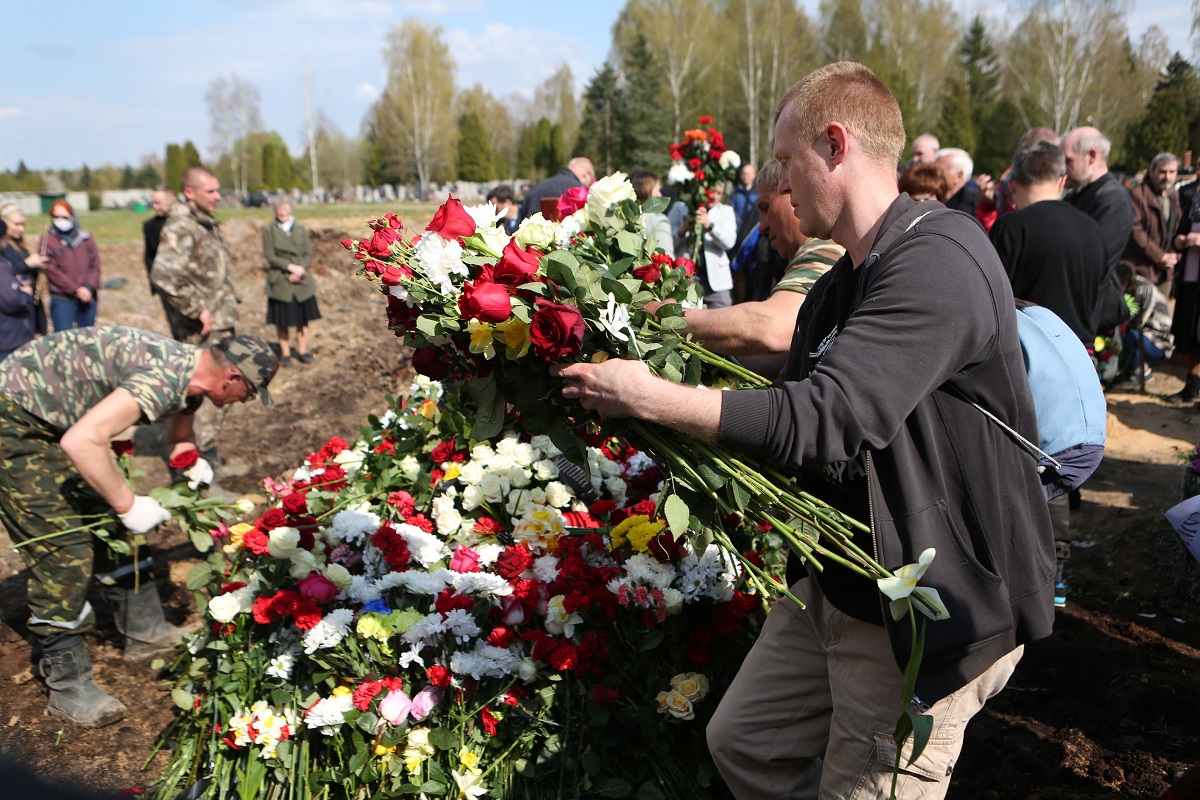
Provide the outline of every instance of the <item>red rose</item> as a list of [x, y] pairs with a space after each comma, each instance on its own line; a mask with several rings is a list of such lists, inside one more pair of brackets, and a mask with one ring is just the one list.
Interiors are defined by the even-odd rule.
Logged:
[[133, 442], [130, 440], [123, 440], [119, 441], [114, 441], [109, 444], [114, 453], [118, 457], [133, 453], [134, 449]]
[[190, 468], [197, 463], [200, 458], [199, 451], [193, 448], [183, 451], [177, 455], [170, 459], [168, 466], [173, 469], [182, 470]]
[[504, 286], [494, 283], [484, 283], [478, 281], [465, 283], [458, 301], [458, 308], [463, 319], [474, 319], [488, 323], [497, 323], [506, 321], [511, 314], [511, 306], [508, 291]]
[[705, 172], [701, 169], [695, 169], [694, 176], [695, 180], [699, 182], [703, 182], [706, 178]]
[[610, 689], [603, 685], [598, 685], [594, 688], [593, 697], [593, 701], [596, 706], [601, 707], [612, 707], [616, 701], [616, 694]]
[[686, 275], [690, 277], [695, 275], [696, 271], [695, 263], [689, 259], [682, 257], [677, 257], [674, 262], [675, 269], [683, 269]]
[[588, 195], [589, 191], [587, 187], [577, 186], [569, 189], [559, 197], [557, 208], [560, 219], [564, 219], [586, 205]]
[[308, 509], [307, 502], [305, 496], [298, 493], [292, 493], [283, 498], [282, 507], [285, 512], [293, 516], [307, 513]]
[[506, 648], [516, 640], [516, 634], [511, 628], [503, 626], [497, 626], [490, 632], [486, 638], [487, 642], [493, 646], [497, 647]]
[[495, 736], [497, 732], [497, 719], [491, 710], [485, 707], [480, 712], [480, 719], [482, 727], [488, 736]]
[[501, 259], [492, 271], [492, 277], [495, 283], [511, 286], [516, 286], [536, 280], [535, 276], [540, 264], [542, 253], [532, 249], [522, 249], [517, 245], [515, 240], [510, 240], [503, 251]]
[[505, 579], [512, 579], [519, 576], [532, 565], [533, 559], [529, 550], [523, 544], [506, 547], [495, 563], [495, 572]]
[[439, 234], [446, 241], [453, 241], [473, 235], [476, 229], [476, 224], [474, 220], [465, 210], [461, 202], [451, 196], [438, 210], [425, 230]]
[[396, 286], [408, 281], [414, 277], [411, 269], [402, 266], [384, 265], [382, 269], [378, 271], [382, 284], [386, 286]]
[[689, 167], [694, 170], [698, 169], [702, 166], [703, 162], [698, 158], [693, 158], [689, 160]]
[[287, 526], [288, 521], [286, 512], [280, 508], [272, 508], [265, 512], [255, 523], [256, 527], [263, 531], [268, 533], [276, 528]]
[[387, 314], [389, 326], [395, 328], [400, 328], [407, 331], [413, 331], [416, 327], [416, 321], [420, 314], [420, 306], [410, 306], [405, 300], [388, 295], [387, 302]]
[[441, 442], [433, 449], [430, 455], [431, 461], [435, 464], [442, 464], [450, 460], [455, 450], [455, 438]]
[[588, 507], [588, 511], [593, 515], [599, 517], [612, 512], [616, 507], [615, 502], [610, 499], [602, 499], [598, 500]]
[[529, 333], [530, 340], [537, 354], [546, 360], [551, 361], [574, 356], [580, 351], [586, 324], [578, 310], [572, 306], [555, 303], [539, 298], [537, 302], [538, 308], [534, 315]]
[[708, 125], [713, 123], [713, 119], [710, 115], [699, 116], [698, 122], [702, 125]]
[[319, 603], [327, 604], [337, 597], [339, 591], [338, 586], [318, 572], [310, 572], [307, 576], [299, 581], [297, 585], [301, 596]]
[[441, 350], [429, 347], [415, 349], [411, 359], [411, 364], [416, 372], [433, 380], [442, 380], [449, 374], [449, 366]]
[[378, 259], [383, 259], [391, 256], [391, 244], [400, 238], [397, 230], [390, 228], [381, 228], [376, 231], [370, 240], [364, 243], [366, 252], [371, 256]]
[[660, 268], [654, 264], [650, 264], [634, 268], [631, 272], [637, 278], [648, 284], [653, 284], [659, 282], [662, 276]]

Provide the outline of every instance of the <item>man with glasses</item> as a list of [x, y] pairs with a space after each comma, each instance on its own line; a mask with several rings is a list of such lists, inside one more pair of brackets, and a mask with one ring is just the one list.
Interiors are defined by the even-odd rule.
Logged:
[[[165, 621], [148, 556], [138, 561], [97, 545], [91, 530], [77, 530], [84, 524], [115, 512], [110, 539], [143, 536], [171, 517], [151, 496], [136, 495], [115, 466], [109, 444], [132, 425], [168, 419], [167, 446], [172, 457], [196, 448], [192, 417], [206, 398], [217, 408], [259, 397], [266, 406], [272, 401], [266, 387], [278, 369], [278, 359], [261, 339], [244, 335], [229, 337], [202, 349], [151, 333], [124, 327], [90, 327], [57, 333], [26, 344], [0, 364], [0, 520], [28, 567], [29, 628], [40, 650], [40, 668], [50, 691], [49, 713], [87, 727], [105, 726], [125, 716], [125, 706], [92, 683], [92, 667], [82, 634], [91, 630], [95, 619], [86, 595], [93, 576], [102, 584], [101, 596], [112, 605], [117, 628], [125, 638], [125, 659], [140, 660], [176, 645], [182, 632]], [[211, 483], [212, 469], [202, 459], [189, 472], [198, 483]]]

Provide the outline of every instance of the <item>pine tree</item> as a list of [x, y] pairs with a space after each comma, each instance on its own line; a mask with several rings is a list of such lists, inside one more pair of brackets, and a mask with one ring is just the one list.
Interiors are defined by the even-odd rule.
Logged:
[[978, 141], [985, 120], [997, 101], [1001, 74], [999, 59], [981, 18], [975, 15], [962, 41], [959, 51], [960, 59], [965, 71], [965, 86], [969, 101], [972, 119]]
[[135, 188], [135, 175], [131, 165], [126, 165], [123, 170], [121, 175], [120, 184], [120, 189], [128, 189]]
[[184, 150], [180, 145], [171, 143], [166, 146], [165, 167], [165, 174], [164, 179], [168, 187], [175, 192], [180, 192], [182, 174], [186, 166]]
[[999, 177], [1011, 165], [1013, 157], [1025, 128], [1020, 112], [1014, 101], [1007, 94], [1002, 96], [987, 116], [979, 132], [976, 150], [974, 154], [975, 174], [987, 174]]
[[654, 67], [647, 40], [639, 34], [626, 52], [623, 66], [625, 85], [618, 106], [620, 110], [618, 131], [619, 153], [616, 167], [627, 172], [641, 168], [660, 170], [670, 167], [669, 147], [672, 135], [670, 120], [661, 112], [664, 87], [660, 71]]
[[606, 62], [595, 74], [584, 91], [582, 119], [575, 153], [591, 158], [599, 173], [606, 175], [611, 174], [620, 155], [619, 148], [616, 143], [621, 123], [620, 114], [621, 94], [616, 71], [611, 64]]
[[489, 137], [483, 121], [476, 112], [471, 111], [459, 117], [459, 138], [457, 150], [457, 161], [458, 179], [466, 181], [481, 182], [490, 180], [496, 176], [496, 157], [492, 149]]
[[134, 185], [135, 188], [149, 189], [155, 187], [163, 180], [157, 168], [152, 163], [147, 163], [135, 174]]
[[185, 167], [199, 166], [203, 165], [202, 160], [196, 147], [191, 140], [186, 140], [183, 146], [184, 165]]
[[948, 81], [943, 94], [941, 114], [936, 130], [937, 137], [942, 147], [957, 147], [974, 154], [976, 147], [976, 126], [973, 118], [969, 92], [967, 87], [962, 80], [952, 76]]
[[518, 140], [516, 172], [519, 177], [535, 180], [540, 178], [538, 162], [537, 124], [529, 124], [521, 128]]
[[1180, 156], [1194, 144], [1193, 133], [1200, 121], [1200, 82], [1191, 64], [1177, 53], [1168, 65], [1166, 72], [1157, 85], [1142, 117], [1131, 128], [1127, 138], [1125, 165], [1131, 169], [1143, 169], [1159, 152], [1171, 152]]
[[90, 169], [85, 162], [81, 170], [78, 182], [79, 187], [83, 190], [89, 190], [92, 185], [92, 174]]
[[862, 0], [821, 0], [819, 7], [821, 26], [822, 55], [826, 63], [845, 60], [861, 61], [867, 53], [867, 27], [863, 13]]

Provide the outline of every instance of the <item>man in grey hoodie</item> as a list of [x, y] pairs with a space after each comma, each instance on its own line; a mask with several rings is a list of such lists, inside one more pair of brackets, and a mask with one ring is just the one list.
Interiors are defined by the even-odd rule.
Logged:
[[[892, 94], [868, 68], [845, 61], [820, 68], [790, 89], [777, 107], [775, 156], [785, 170], [778, 189], [789, 192], [803, 232], [844, 246], [848, 253], [814, 286], [802, 307], [783, 379], [769, 390], [708, 392], [657, 378], [639, 361], [574, 364], [554, 370], [567, 381], [563, 394], [608, 417], [633, 416], [665, 424], [798, 470], [803, 487], [871, 526], [858, 543], [889, 570], [913, 563], [929, 547], [938, 555], [920, 582], [939, 591], [950, 618], [928, 623], [914, 706], [934, 717], [928, 746], [910, 765], [911, 740], [903, 747], [897, 797], [943, 798], [969, 719], [1005, 685], [1028, 642], [1051, 633], [1053, 548], [1047, 508], [1033, 460], [977, 405], [1033, 441], [1038, 427], [1023, 363], [1010, 284], [982, 228], [968, 215], [899, 195], [894, 168], [905, 142], [900, 110]], [[709, 746], [726, 782], [738, 798], [887, 797], [896, 750], [890, 734], [901, 711], [902, 669], [912, 650], [909, 619], [894, 622], [875, 583], [833, 563], [817, 574], [796, 564], [792, 590], [808, 607], [776, 603], [755, 646], [708, 727]]]

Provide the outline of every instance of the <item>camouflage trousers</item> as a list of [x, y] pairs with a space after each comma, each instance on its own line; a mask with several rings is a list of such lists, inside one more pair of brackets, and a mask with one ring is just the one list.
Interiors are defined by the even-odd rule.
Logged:
[[[164, 299], [161, 299], [171, 332], [172, 337], [178, 341], [201, 347], [215, 343], [235, 333], [232, 329], [213, 330], [206, 337], [200, 334], [201, 327], [199, 321], [182, 315]], [[194, 417], [194, 427], [197, 448], [206, 455], [216, 450], [225, 418], [227, 408], [219, 408], [211, 402], [203, 402]]]
[[[86, 632], [94, 626], [94, 612], [86, 597], [93, 575], [116, 576], [133, 573], [136, 568], [131, 557], [117, 555], [87, 530], [53, 536], [96, 520], [96, 515], [111, 513], [111, 508], [84, 480], [59, 444], [61, 432], [34, 416], [5, 396], [0, 394], [0, 520], [14, 545], [51, 536], [17, 548], [29, 572], [27, 592], [30, 632], [40, 636]], [[109, 536], [118, 537], [125, 533], [115, 521]]]

